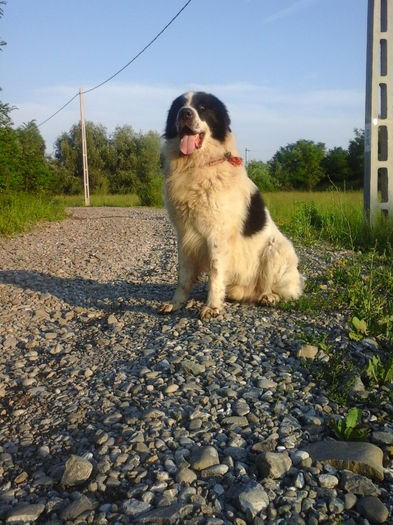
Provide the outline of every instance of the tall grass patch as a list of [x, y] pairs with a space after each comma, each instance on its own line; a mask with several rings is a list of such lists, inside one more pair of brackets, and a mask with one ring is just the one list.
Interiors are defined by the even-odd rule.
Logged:
[[[135, 194], [92, 194], [90, 197], [90, 206], [95, 207], [132, 207], [141, 205], [140, 198]], [[65, 207], [80, 207], [85, 205], [84, 196], [82, 195], [65, 195], [60, 197]]]
[[290, 235], [308, 244], [318, 241], [326, 241], [335, 246], [360, 251], [375, 250], [381, 254], [393, 255], [393, 222], [381, 217], [374, 226], [370, 227], [364, 219], [363, 210], [363, 192], [351, 192], [329, 191], [327, 192], [275, 192], [264, 194], [265, 200], [271, 212], [273, 219]]
[[36, 195], [19, 192], [13, 193], [0, 193], [0, 234], [8, 236], [31, 229], [36, 223], [42, 220], [51, 221], [64, 219], [66, 217], [64, 206], [61, 199], [45, 195]]

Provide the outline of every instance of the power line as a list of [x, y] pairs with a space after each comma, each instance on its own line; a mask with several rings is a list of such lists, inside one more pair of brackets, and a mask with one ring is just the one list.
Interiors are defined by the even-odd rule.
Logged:
[[45, 120], [38, 124], [37, 127], [39, 127], [46, 123], [47, 122], [59, 113], [73, 101], [79, 94], [80, 93], [76, 93], [74, 96], [54, 113], [49, 117]]
[[[83, 92], [85, 94], [89, 93], [99, 88], [117, 76], [129, 66], [147, 50], [169, 27], [180, 15], [186, 8], [190, 4], [192, 0], [188, 0], [183, 6], [167, 24], [163, 28], [160, 32], [156, 34], [154, 38], [139, 52], [126, 64], [120, 69], [105, 80], [93, 87]], [[39, 127], [49, 121], [71, 103], [80, 93], [76, 93], [76, 94], [54, 113], [46, 119], [37, 125]]]

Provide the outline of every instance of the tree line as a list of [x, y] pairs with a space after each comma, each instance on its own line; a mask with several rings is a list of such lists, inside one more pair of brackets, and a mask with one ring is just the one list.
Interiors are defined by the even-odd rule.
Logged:
[[[45, 143], [34, 120], [15, 129], [10, 115], [14, 108], [0, 101], [0, 191], [48, 192], [54, 194], [72, 194], [83, 193], [81, 134], [80, 124], [74, 125], [69, 131], [60, 135], [55, 144], [54, 156], [46, 156]], [[152, 205], [161, 201], [162, 161], [160, 154], [160, 136], [156, 131], [135, 132], [132, 127], [127, 125], [116, 128], [110, 135], [104, 126], [87, 121], [86, 126], [90, 187], [92, 193], [136, 193], [143, 205]], [[347, 149], [340, 147], [327, 150], [324, 144], [306, 140], [300, 140], [279, 149], [269, 162], [251, 161], [247, 167], [249, 175], [262, 191], [287, 190], [297, 189], [302, 190], [325, 189], [332, 184], [349, 189], [361, 189], [363, 182], [363, 164], [364, 132], [356, 129]]]
[[[34, 121], [16, 128], [13, 125], [10, 114], [13, 109], [10, 105], [0, 102], [0, 191], [48, 192], [54, 194], [76, 194], [83, 193], [83, 183], [81, 129], [80, 124], [72, 126], [69, 132], [63, 133], [55, 142], [54, 157], [45, 155], [45, 143]], [[86, 138], [88, 155], [90, 190], [94, 193], [137, 193], [142, 205], [150, 205], [160, 202], [162, 182], [160, 150], [160, 137], [157, 132], [137, 133], [129, 126], [117, 127], [112, 135], [108, 135], [106, 127], [90, 122], [86, 122]]]
[[280, 148], [269, 162], [251, 161], [248, 165], [248, 173], [251, 179], [257, 184], [261, 191], [288, 190], [301, 190], [326, 189], [332, 186], [344, 189], [360, 189], [363, 185], [364, 161], [364, 130], [354, 129], [354, 138], [349, 141], [348, 149], [337, 147], [327, 150], [325, 144], [303, 139]]

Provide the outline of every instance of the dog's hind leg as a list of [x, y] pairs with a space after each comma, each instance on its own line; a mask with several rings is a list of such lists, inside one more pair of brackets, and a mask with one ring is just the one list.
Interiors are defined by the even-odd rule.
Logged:
[[275, 239], [271, 239], [262, 254], [261, 259], [260, 277], [259, 277], [256, 289], [255, 297], [255, 301], [259, 304], [266, 306], [272, 306], [279, 302], [280, 296], [274, 288], [274, 282], [278, 266], [281, 264], [279, 253], [279, 247]]

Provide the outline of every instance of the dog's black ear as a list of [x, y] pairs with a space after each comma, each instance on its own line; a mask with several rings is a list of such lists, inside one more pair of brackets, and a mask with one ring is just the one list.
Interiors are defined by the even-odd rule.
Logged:
[[217, 119], [214, 123], [212, 132], [214, 137], [215, 138], [220, 141], [224, 141], [226, 137], [227, 133], [231, 131], [230, 126], [230, 119], [228, 111], [226, 107], [220, 100], [213, 96], [215, 100], [215, 106], [217, 113]]
[[185, 103], [185, 98], [183, 94], [174, 100], [169, 110], [166, 125], [164, 136], [167, 139], [175, 138], [177, 135], [177, 128], [176, 123], [177, 115], [180, 109]]

